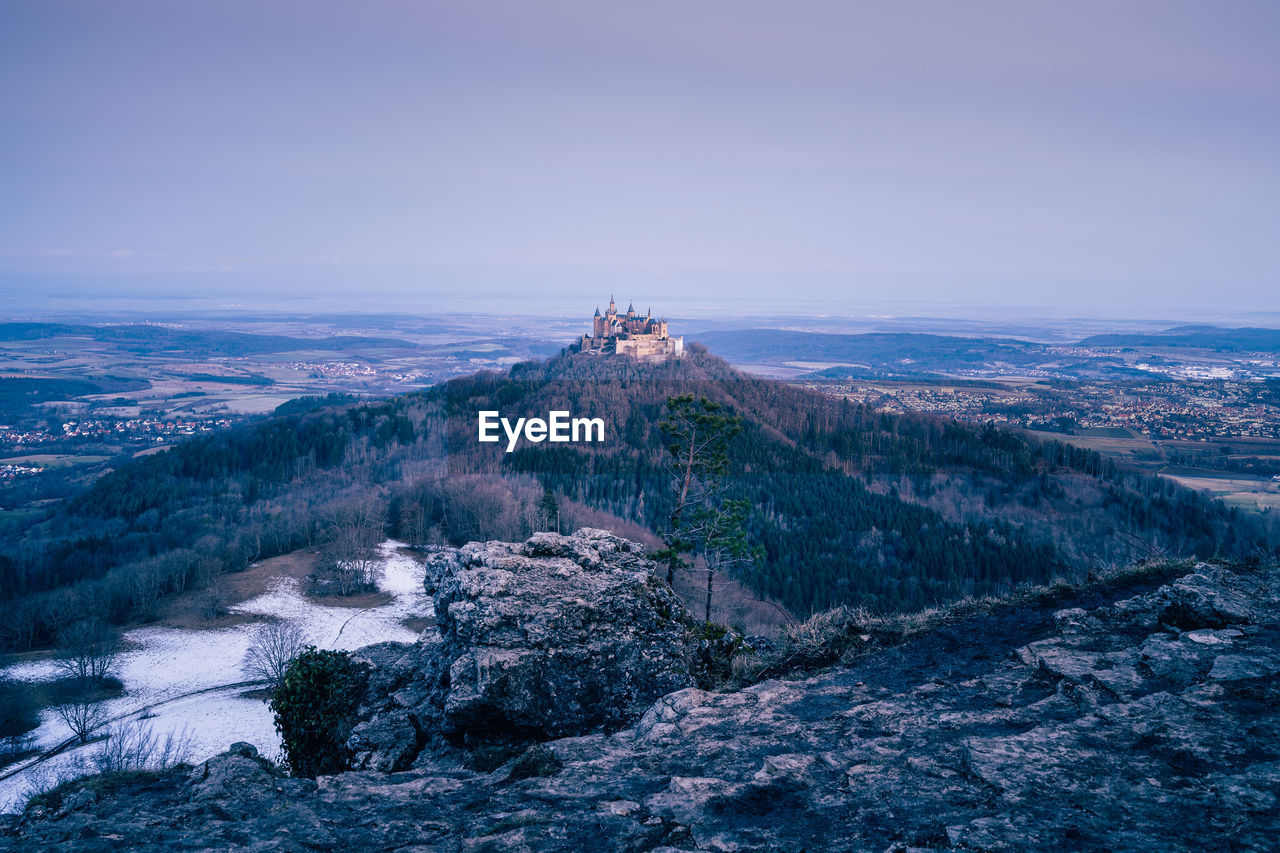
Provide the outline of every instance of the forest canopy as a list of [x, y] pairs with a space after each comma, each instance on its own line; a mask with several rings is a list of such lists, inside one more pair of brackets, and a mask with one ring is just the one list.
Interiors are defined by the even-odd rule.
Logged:
[[[672, 490], [661, 423], [669, 398], [692, 394], [723, 406], [741, 425], [725, 447], [733, 463], [724, 496], [750, 506], [743, 523], [764, 556], [734, 570], [741, 582], [799, 615], [845, 603], [895, 611], [1087, 571], [1098, 562], [1125, 561], [1152, 551], [1201, 557], [1236, 555], [1275, 545], [1263, 523], [1165, 480], [1125, 469], [1091, 451], [924, 415], [890, 415], [785, 384], [742, 375], [696, 346], [685, 359], [647, 365], [622, 358], [571, 354], [451, 381], [424, 391], [375, 402], [312, 399], [261, 421], [194, 439], [115, 469], [32, 524], [0, 528], [0, 595], [12, 615], [0, 636], [5, 648], [26, 649], [49, 642], [58, 625], [88, 608], [116, 623], [153, 618], [159, 598], [195, 589], [258, 559], [306, 547], [392, 535], [415, 544], [459, 544], [471, 539], [523, 537], [546, 524], [545, 494], [557, 495], [563, 520], [637, 526], [662, 536], [671, 516]], [[588, 444], [523, 444], [514, 451], [476, 441], [476, 412], [491, 408], [513, 416], [544, 416], [553, 409], [606, 421], [605, 441]], [[350, 535], [353, 522], [378, 528]]]

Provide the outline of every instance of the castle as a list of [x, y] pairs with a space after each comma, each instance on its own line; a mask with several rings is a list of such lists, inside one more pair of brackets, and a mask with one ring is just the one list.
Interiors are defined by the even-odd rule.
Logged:
[[584, 352], [613, 353], [630, 356], [639, 360], [655, 360], [682, 356], [684, 351], [683, 337], [669, 338], [667, 319], [653, 319], [651, 310], [643, 317], [637, 314], [633, 305], [629, 305], [627, 313], [619, 315], [612, 295], [607, 310], [602, 316], [598, 306], [594, 314], [592, 334], [582, 336], [575, 346], [576, 350]]

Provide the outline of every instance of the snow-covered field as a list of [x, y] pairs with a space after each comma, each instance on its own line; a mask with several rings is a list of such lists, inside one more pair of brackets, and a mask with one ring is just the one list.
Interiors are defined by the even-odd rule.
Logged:
[[[115, 672], [124, 685], [124, 694], [104, 703], [108, 720], [144, 720], [156, 734], [179, 733], [189, 740], [188, 760], [196, 763], [222, 751], [235, 741], [252, 742], [264, 756], [277, 757], [281, 746], [266, 702], [239, 696], [248, 688], [231, 686], [246, 681], [239, 665], [261, 623], [251, 623], [215, 630], [188, 630], [154, 626], [125, 633], [126, 651], [121, 654]], [[380, 546], [382, 559], [376, 585], [394, 598], [388, 603], [362, 610], [319, 605], [303, 597], [294, 578], [278, 578], [269, 592], [234, 606], [230, 610], [280, 619], [296, 624], [306, 633], [307, 641], [320, 648], [348, 650], [383, 641], [413, 643], [419, 635], [402, 624], [406, 618], [433, 615], [431, 599], [423, 592], [423, 568], [417, 561], [397, 551], [403, 544], [389, 539]], [[30, 793], [80, 773], [98, 742], [62, 753], [38, 764], [29, 760], [22, 771], [0, 781], [0, 812], [18, 809]], [[39, 728], [33, 732], [36, 745], [46, 750], [73, 736], [51, 709], [43, 711]], [[2, 671], [5, 676], [24, 681], [53, 680], [57, 675], [51, 661], [17, 664]]]

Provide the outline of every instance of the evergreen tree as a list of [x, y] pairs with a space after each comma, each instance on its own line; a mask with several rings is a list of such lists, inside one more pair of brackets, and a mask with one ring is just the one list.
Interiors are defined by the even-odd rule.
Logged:
[[722, 482], [729, 468], [728, 442], [742, 430], [741, 418], [729, 412], [720, 404], [703, 397], [695, 398], [691, 393], [667, 398], [666, 417], [659, 425], [669, 454], [669, 471], [673, 496], [668, 529], [664, 537], [666, 547], [659, 555], [668, 562], [667, 582], [673, 583], [676, 570], [688, 565], [682, 555], [696, 548], [696, 529], [700, 523], [692, 523], [692, 510], [715, 500], [722, 490]]
[[559, 508], [554, 493], [549, 485], [544, 485], [544, 492], [539, 505], [539, 516], [545, 530], [560, 532], [559, 517]]

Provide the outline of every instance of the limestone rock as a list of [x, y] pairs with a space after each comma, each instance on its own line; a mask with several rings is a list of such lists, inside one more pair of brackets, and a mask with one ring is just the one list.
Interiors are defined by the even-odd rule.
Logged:
[[1215, 658], [1207, 678], [1216, 681], [1233, 681], [1256, 678], [1270, 677], [1280, 673], [1280, 657], [1269, 655], [1221, 655]]
[[[549, 741], [546, 773], [483, 772], [463, 767], [455, 756], [424, 749], [406, 772], [360, 771], [310, 781], [289, 779], [240, 746], [194, 769], [81, 787], [16, 819], [0, 820], [0, 850], [169, 849], [495, 851], [786, 851], [1274, 850], [1280, 825], [1280, 568], [1241, 573], [1201, 565], [1181, 581], [1126, 585], [1123, 602], [1105, 589], [978, 616], [864, 656], [852, 666], [721, 694], [689, 686], [686, 674], [628, 727], [591, 725], [581, 734]], [[646, 638], [605, 629], [604, 613], [629, 613], [662, 632], [661, 596], [649, 596], [638, 553], [589, 534], [514, 545], [488, 543], [441, 556], [442, 631], [409, 648], [368, 650], [383, 709], [365, 732], [392, 749], [401, 723], [434, 738], [430, 714], [486, 713], [490, 719], [535, 719], [550, 732], [567, 720], [539, 702], [521, 706], [499, 694], [499, 684], [530, 685], [515, 674], [536, 661], [562, 683], [577, 684], [552, 660], [553, 636], [603, 651], [618, 633], [643, 646]], [[479, 653], [494, 654], [493, 673], [458, 688], [453, 678], [468, 675]], [[520, 592], [525, 577], [567, 600], [565, 607]], [[626, 674], [650, 659], [612, 648]], [[611, 589], [633, 598], [608, 604], [586, 593]]]
[[1207, 628], [1219, 628], [1253, 622], [1257, 611], [1245, 593], [1224, 582], [1228, 573], [1224, 568], [1206, 566], [1170, 584], [1163, 592], [1164, 608], [1160, 615], [1161, 621], [1184, 630]]
[[692, 684], [690, 621], [674, 592], [652, 576], [653, 566], [640, 546], [602, 530], [583, 529], [570, 536], [542, 532], [521, 543], [484, 542], [431, 554], [425, 583], [434, 596], [438, 630], [409, 650], [375, 655], [369, 698], [351, 741], [358, 767], [388, 771], [405, 769], [433, 737], [471, 745], [492, 740], [546, 739], [584, 734], [597, 729], [616, 729], [638, 718], [656, 698]]

